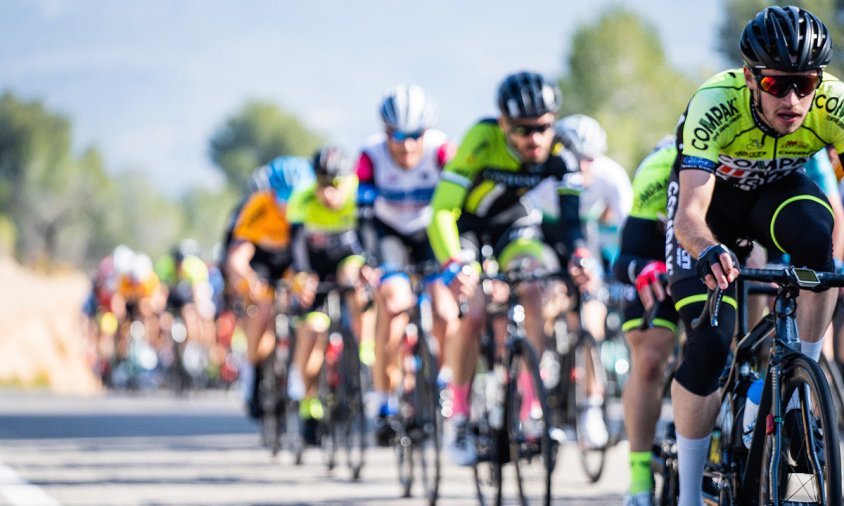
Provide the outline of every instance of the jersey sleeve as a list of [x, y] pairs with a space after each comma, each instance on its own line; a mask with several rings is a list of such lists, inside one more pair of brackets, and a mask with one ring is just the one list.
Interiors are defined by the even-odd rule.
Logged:
[[432, 218], [428, 228], [428, 237], [437, 259], [441, 262], [457, 257], [460, 251], [459, 232], [457, 226], [457, 220], [462, 210], [467, 193], [473, 182], [482, 162], [484, 150], [490, 145], [488, 139], [490, 125], [480, 122], [469, 130], [451, 160], [444, 168], [434, 192], [431, 203], [432, 211]]
[[721, 147], [730, 136], [730, 131], [725, 127], [724, 118], [726, 114], [723, 109], [729, 110], [734, 104], [726, 105], [722, 103], [724, 97], [720, 88], [710, 88], [700, 90], [695, 94], [689, 104], [681, 124], [682, 150], [678, 166], [679, 170], [694, 169], [714, 173], [718, 165], [718, 158]]

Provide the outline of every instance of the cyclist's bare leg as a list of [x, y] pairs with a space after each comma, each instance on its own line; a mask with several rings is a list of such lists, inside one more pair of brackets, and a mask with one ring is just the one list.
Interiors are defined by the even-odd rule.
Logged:
[[[459, 321], [459, 329], [454, 338], [446, 341], [445, 362], [452, 372], [452, 383], [459, 385], [468, 385], [473, 378], [479, 352], [479, 338], [485, 322], [485, 299], [483, 293], [479, 288], [468, 302], [468, 310]], [[455, 300], [453, 305], [458, 306]]]
[[447, 287], [439, 280], [429, 284], [428, 288], [431, 298], [431, 303], [433, 320], [431, 332], [436, 341], [434, 352], [439, 364], [442, 365], [444, 358], [445, 343], [449, 340], [453, 340], [459, 329], [460, 323], [458, 306], [454, 303], [454, 299]]
[[247, 342], [247, 358], [250, 364], [256, 365], [264, 361], [272, 352], [275, 346], [275, 338], [273, 320], [273, 304], [272, 300], [253, 302], [251, 305], [247, 306], [247, 315], [245, 315], [242, 322]]
[[[607, 306], [602, 302], [595, 299], [585, 302], [582, 313], [583, 321], [582, 323], [585, 329], [599, 342], [603, 341], [605, 334], [605, 325], [607, 314]], [[598, 381], [596, 372], [591, 360], [587, 360], [585, 370], [586, 387], [585, 389], [587, 396], [603, 397], [605, 393], [605, 387], [602, 382]]]
[[408, 320], [405, 310], [413, 305], [412, 296], [409, 284], [405, 278], [400, 276], [392, 276], [382, 281], [376, 292], [375, 359], [373, 366], [373, 379], [375, 391], [385, 396], [397, 388], [396, 376], [398, 372], [397, 361], [397, 351], [402, 338], [403, 330], [407, 326]]
[[671, 387], [672, 405], [677, 433], [689, 439], [698, 439], [708, 436], [712, 431], [719, 408], [720, 402], [720, 396], [718, 391], [706, 396], [701, 396], [691, 392], [674, 380]]
[[[800, 294], [800, 298], [797, 310], [798, 329], [801, 341], [808, 343], [815, 343], [821, 340], [827, 327], [831, 321], [837, 295], [836, 289], [818, 293], [804, 291]], [[815, 360], [819, 359], [820, 349], [815, 353], [808, 354]]]
[[300, 375], [304, 385], [304, 395], [313, 396], [316, 390], [317, 380], [324, 358], [325, 341], [328, 329], [327, 318], [321, 318], [325, 315], [311, 313], [306, 317], [306, 321], [296, 328], [296, 343], [293, 360], [293, 364]]
[[630, 347], [631, 359], [630, 375], [624, 387], [622, 398], [625, 430], [628, 436], [631, 451], [650, 451], [655, 435], [655, 427], [660, 415], [662, 404], [662, 392], [664, 372], [673, 350], [674, 334], [671, 330], [663, 328], [653, 328], [646, 331], [634, 330], [627, 333], [626, 337]]

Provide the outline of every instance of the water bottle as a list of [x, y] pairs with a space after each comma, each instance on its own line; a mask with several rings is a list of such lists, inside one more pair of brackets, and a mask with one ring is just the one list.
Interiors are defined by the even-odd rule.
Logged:
[[742, 431], [742, 439], [745, 447], [749, 449], [752, 441], [757, 415], [760, 400], [762, 395], [764, 383], [764, 378], [760, 378], [753, 382], [749, 388], [747, 394], [743, 416]]

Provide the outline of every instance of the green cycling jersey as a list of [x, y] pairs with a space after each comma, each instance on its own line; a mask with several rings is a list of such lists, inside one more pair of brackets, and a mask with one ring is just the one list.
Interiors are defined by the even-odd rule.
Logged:
[[562, 143], [555, 138], [550, 158], [544, 164], [525, 164], [509, 145], [505, 134], [495, 119], [486, 119], [476, 124], [469, 130], [458, 148], [455, 156], [445, 167], [432, 198], [433, 217], [428, 229], [429, 239], [438, 260], [442, 262], [458, 257], [461, 249], [459, 240], [458, 219], [465, 216], [476, 217], [491, 228], [512, 223], [514, 216], [525, 216], [529, 211], [522, 197], [544, 180], [551, 178], [557, 181], [561, 215], [560, 228], [566, 228], [574, 220], [577, 229], [576, 238], [582, 239], [577, 209], [581, 187], [581, 177], [571, 153], [564, 150]]
[[676, 165], [678, 170], [691, 169], [703, 170], [715, 174], [718, 181], [748, 191], [780, 179], [803, 167], [811, 156], [826, 145], [832, 145], [840, 153], [844, 153], [844, 84], [832, 75], [824, 74], [823, 81], [815, 94], [810, 108], [801, 126], [792, 134], [778, 135], [758, 118], [742, 69], [731, 69], [715, 75], [700, 87], [691, 100], [678, 128], [682, 152]]
[[358, 184], [357, 176], [352, 175], [343, 177], [336, 185], [335, 191], [345, 192], [343, 203], [338, 209], [332, 209], [326, 206], [317, 196], [317, 182], [293, 193], [287, 205], [286, 216], [290, 223], [296, 225], [302, 225], [308, 233], [333, 234], [348, 232], [356, 229], [358, 212], [356, 199]]

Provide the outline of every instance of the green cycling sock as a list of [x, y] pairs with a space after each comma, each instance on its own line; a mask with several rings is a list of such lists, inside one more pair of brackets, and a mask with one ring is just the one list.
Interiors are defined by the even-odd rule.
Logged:
[[630, 493], [634, 495], [639, 493], [652, 491], [654, 487], [651, 466], [651, 460], [652, 456], [650, 451], [631, 451], [629, 455], [630, 474], [631, 476]]

